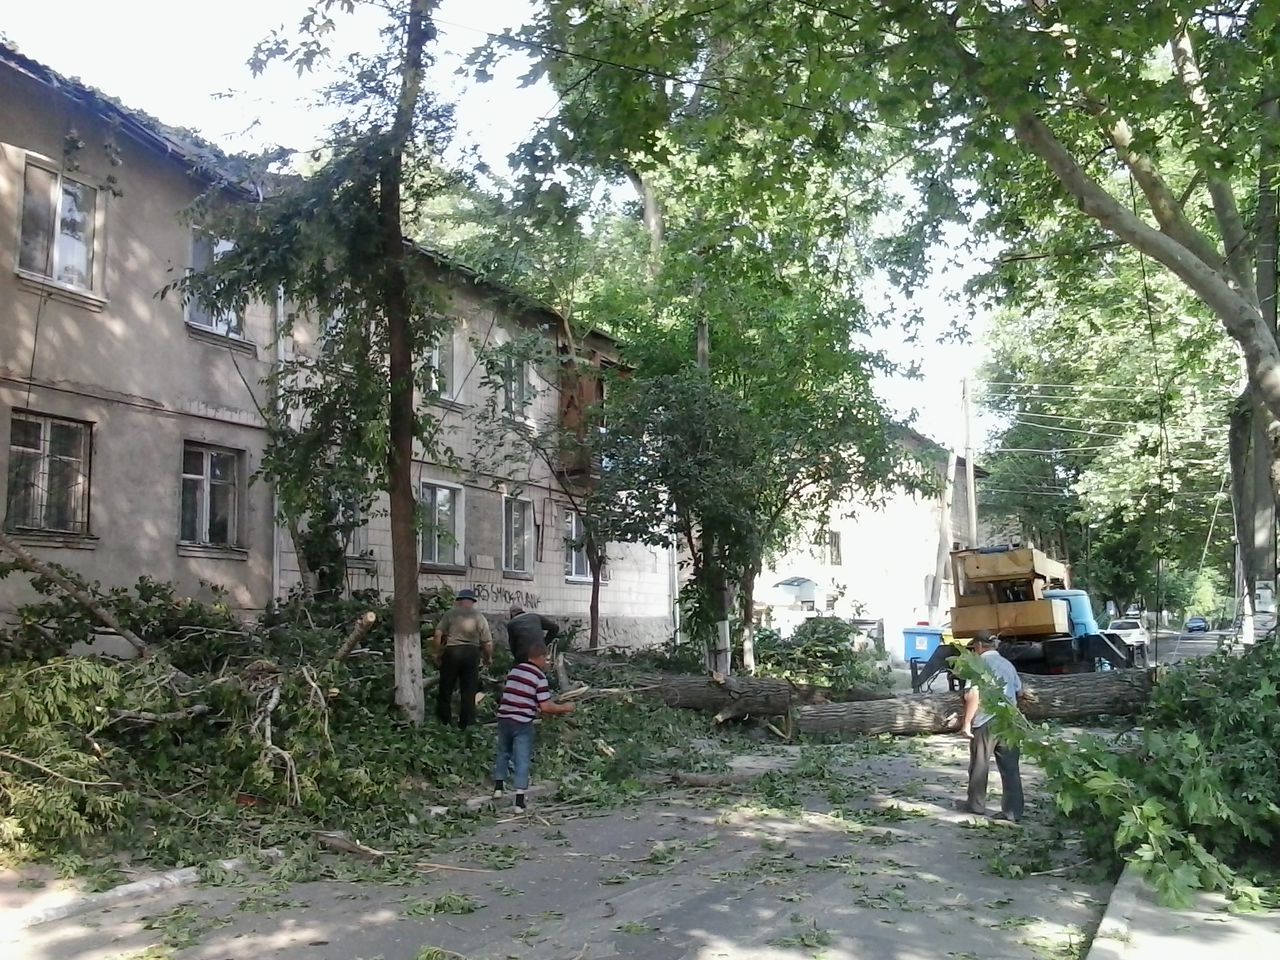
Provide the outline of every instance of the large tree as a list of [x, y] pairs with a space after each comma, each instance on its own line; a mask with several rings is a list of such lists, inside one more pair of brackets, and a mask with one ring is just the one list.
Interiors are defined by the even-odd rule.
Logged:
[[670, 152], [672, 116], [699, 116], [723, 168], [733, 161], [753, 168], [757, 184], [788, 182], [815, 156], [847, 163], [865, 181], [878, 167], [867, 164], [866, 134], [899, 151], [896, 169], [910, 181], [916, 209], [883, 262], [908, 284], [919, 276], [928, 244], [947, 220], [971, 220], [979, 232], [1013, 246], [1041, 238], [1028, 227], [1058, 216], [1074, 241], [1083, 222], [1100, 232], [1085, 247], [1112, 239], [1163, 266], [1204, 304], [1240, 352], [1264, 457], [1273, 462], [1280, 405], [1280, 352], [1274, 331], [1276, 224], [1274, 179], [1280, 108], [1276, 100], [1277, 2], [1265, 0], [1218, 4], [1159, 0], [1123, 10], [1104, 0], [957, 3], [953, 0], [795, 0], [780, 2], [675, 0], [671, 3], [548, 0], [531, 23], [508, 42], [546, 52], [543, 63], [563, 92], [563, 107], [530, 151], [533, 170], [590, 150], [620, 173], [639, 172]]
[[[202, 199], [191, 212], [196, 224], [232, 244], [209, 268], [179, 282], [184, 296], [201, 298], [212, 310], [242, 310], [252, 300], [289, 305], [278, 335], [291, 335], [296, 316], [309, 316], [321, 333], [312, 347], [280, 363], [272, 381], [277, 402], [262, 473], [276, 485], [285, 521], [317, 520], [335, 493], [369, 506], [380, 491], [389, 497], [392, 545], [397, 702], [414, 723], [423, 719], [416, 504], [411, 474], [415, 455], [445, 455], [426, 402], [439, 388], [428, 357], [446, 327], [437, 314], [437, 295], [404, 232], [424, 200], [438, 193], [449, 179], [436, 160], [451, 127], [450, 114], [423, 89], [423, 74], [434, 35], [430, 0], [387, 2], [383, 50], [350, 58], [325, 97], [343, 113], [311, 158], [314, 168], [305, 177], [267, 178], [259, 203], [227, 205], [220, 190]], [[349, 0], [320, 0], [304, 15], [297, 38], [274, 34], [259, 46], [251, 63], [257, 71], [280, 58], [305, 71], [324, 59], [336, 25], [332, 14], [353, 9]]]

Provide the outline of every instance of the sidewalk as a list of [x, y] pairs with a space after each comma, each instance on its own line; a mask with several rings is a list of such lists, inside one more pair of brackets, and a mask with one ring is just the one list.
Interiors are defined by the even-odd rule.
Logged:
[[1233, 960], [1275, 960], [1280, 957], [1280, 911], [1256, 914], [1231, 914], [1226, 911], [1227, 901], [1221, 895], [1203, 894], [1197, 897], [1193, 906], [1183, 910], [1166, 909], [1157, 903], [1153, 892], [1137, 875], [1131, 867], [1127, 867], [1115, 888], [1105, 915], [1085, 960], [1205, 960], [1209, 958], [1229, 958]]

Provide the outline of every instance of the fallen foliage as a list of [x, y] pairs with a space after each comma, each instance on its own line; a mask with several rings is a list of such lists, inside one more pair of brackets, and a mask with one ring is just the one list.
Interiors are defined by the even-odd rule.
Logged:
[[[1004, 736], [1017, 740], [1045, 773], [1058, 808], [1083, 829], [1089, 853], [1100, 862], [1130, 861], [1149, 880], [1163, 901], [1171, 905], [1187, 904], [1195, 890], [1210, 889], [1228, 894], [1239, 908], [1254, 908], [1276, 902], [1275, 861], [1280, 846], [1280, 674], [1280, 645], [1265, 641], [1239, 655], [1228, 651], [1161, 670], [1137, 727], [1114, 735], [1064, 736], [1045, 725], [1033, 726], [1012, 707], [1000, 706], [993, 712]], [[960, 671], [976, 678], [973, 662], [961, 662]]]
[[[0, 634], [0, 850], [5, 858], [77, 856], [118, 848], [160, 862], [190, 862], [297, 842], [315, 848], [317, 831], [375, 852], [395, 848], [405, 832], [438, 832], [429, 809], [481, 793], [492, 761], [491, 728], [467, 731], [408, 725], [393, 704], [393, 650], [387, 601], [371, 593], [327, 604], [283, 602], [252, 623], [240, 620], [221, 597], [207, 604], [179, 597], [170, 586], [143, 578], [132, 590], [95, 591], [96, 599], [148, 646], [149, 657], [125, 661], [68, 654], [73, 643], [92, 641], [99, 628], [88, 612], [49, 581], [35, 583], [45, 597], [19, 611], [18, 625]], [[641, 789], [641, 774], [649, 768], [693, 769], [707, 761], [686, 749], [690, 737], [708, 734], [705, 718], [622, 693], [587, 704], [575, 717], [540, 723], [537, 779], [562, 784], [557, 799], [616, 803]], [[425, 593], [422, 606], [427, 629], [450, 599]], [[485, 683], [492, 695], [506, 670], [501, 660]], [[497, 697], [490, 695], [481, 705], [481, 722], [491, 719]]]

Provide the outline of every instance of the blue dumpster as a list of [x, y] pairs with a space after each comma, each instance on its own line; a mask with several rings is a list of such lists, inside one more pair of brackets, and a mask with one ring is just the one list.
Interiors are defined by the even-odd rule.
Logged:
[[928, 626], [912, 626], [904, 628], [903, 660], [908, 663], [914, 659], [928, 660], [942, 642], [944, 633], [943, 628]]

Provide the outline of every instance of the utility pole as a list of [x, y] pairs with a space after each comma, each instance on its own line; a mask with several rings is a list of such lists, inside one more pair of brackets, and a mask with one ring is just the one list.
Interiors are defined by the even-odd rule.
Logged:
[[948, 566], [952, 541], [951, 524], [952, 504], [956, 478], [957, 458], [955, 451], [948, 451], [948, 456], [944, 480], [945, 484], [939, 503], [939, 527], [937, 555], [935, 573], [930, 591], [928, 614], [930, 624], [937, 624], [942, 603], [942, 589]]
[[962, 382], [962, 400], [965, 425], [965, 470], [967, 494], [968, 522], [968, 546], [972, 548], [978, 547], [978, 523], [976, 503], [976, 490], [973, 443], [973, 427], [970, 382], [966, 377]]

